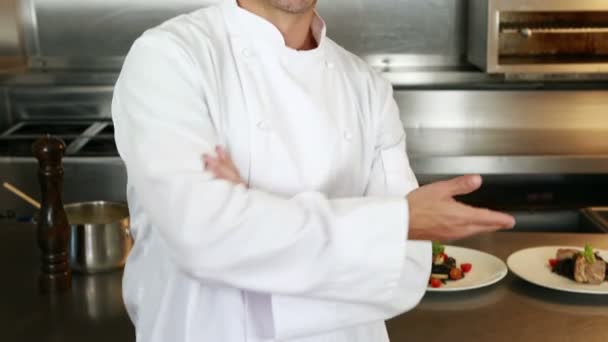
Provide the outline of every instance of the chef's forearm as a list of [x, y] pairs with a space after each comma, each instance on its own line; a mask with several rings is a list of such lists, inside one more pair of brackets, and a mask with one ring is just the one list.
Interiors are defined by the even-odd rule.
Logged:
[[378, 304], [388, 302], [399, 281], [404, 261], [407, 218], [407, 207], [403, 198], [358, 198], [331, 200], [319, 193], [304, 193], [288, 199], [255, 190], [250, 190], [221, 181], [186, 180], [175, 174], [175, 178], [145, 181], [145, 176], [136, 176], [131, 178], [137, 188], [146, 213], [165, 241], [176, 264], [190, 274], [201, 279], [224, 283], [233, 287], [260, 292]]

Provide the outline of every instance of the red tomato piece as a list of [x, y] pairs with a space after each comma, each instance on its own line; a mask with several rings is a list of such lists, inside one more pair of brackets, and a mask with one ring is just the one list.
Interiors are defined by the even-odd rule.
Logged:
[[454, 268], [451, 269], [449, 273], [449, 278], [452, 280], [458, 280], [462, 278], [463, 277], [462, 272], [459, 268], [454, 267]]
[[438, 288], [442, 286], [442, 283], [440, 279], [435, 278], [431, 278], [430, 281], [430, 286], [434, 288]]

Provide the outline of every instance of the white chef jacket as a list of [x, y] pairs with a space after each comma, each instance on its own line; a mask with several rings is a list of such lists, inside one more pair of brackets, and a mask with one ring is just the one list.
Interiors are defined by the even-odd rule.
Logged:
[[[407, 241], [408, 206], [404, 196], [418, 185], [405, 155], [405, 135], [390, 85], [356, 57], [325, 36], [325, 24], [317, 17], [312, 28], [320, 46], [312, 51], [296, 51], [286, 47], [282, 35], [272, 24], [229, 1], [180, 16], [144, 33], [131, 48], [115, 88], [112, 109], [117, 147], [128, 171], [128, 199], [135, 242], [124, 271], [123, 292], [127, 310], [136, 328], [137, 341], [155, 342], [192, 341], [219, 342], [226, 341], [375, 342], [388, 341], [384, 320], [415, 307], [426, 290], [431, 263], [430, 243]], [[216, 179], [203, 168], [202, 153], [213, 153], [215, 145], [225, 145], [249, 188]]]

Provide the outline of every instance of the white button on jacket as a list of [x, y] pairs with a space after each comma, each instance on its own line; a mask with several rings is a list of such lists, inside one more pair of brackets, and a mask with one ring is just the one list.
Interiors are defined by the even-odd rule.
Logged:
[[[309, 51], [297, 51], [287, 48], [279, 31], [270, 23], [228, 2], [170, 20], [140, 37], [129, 52], [115, 90], [112, 110], [118, 148], [128, 170], [128, 198], [135, 244], [125, 268], [123, 292], [127, 310], [136, 327], [137, 341], [156, 342], [180, 341], [205, 342], [277, 341], [324, 342], [376, 342], [388, 340], [384, 320], [413, 308], [425, 292], [431, 263], [430, 243], [407, 241], [408, 207], [404, 196], [417, 186], [405, 153], [405, 138], [391, 86], [363, 62], [326, 37], [322, 19], [316, 18], [313, 28], [320, 47]], [[216, 145], [226, 146], [249, 189], [216, 179], [203, 168], [202, 153], [212, 153]]]

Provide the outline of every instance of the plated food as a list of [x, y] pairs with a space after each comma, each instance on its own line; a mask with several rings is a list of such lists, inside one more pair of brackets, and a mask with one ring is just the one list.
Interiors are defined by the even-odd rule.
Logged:
[[431, 275], [429, 281], [429, 285], [433, 288], [438, 288], [450, 281], [457, 281], [463, 279], [466, 273], [470, 272], [472, 268], [472, 263], [462, 263], [458, 265], [455, 258], [450, 256], [445, 253], [445, 246], [437, 242], [433, 242], [433, 261]]
[[593, 249], [590, 245], [583, 249], [579, 246], [543, 246], [524, 249], [511, 254], [507, 261], [508, 266], [512, 272], [521, 278], [531, 283], [548, 288], [567, 292], [589, 294], [608, 295], [608, 281], [606, 281], [606, 260], [608, 260], [608, 251]]
[[503, 261], [494, 256], [487, 253], [472, 249], [461, 247], [447, 245], [445, 246], [435, 243], [433, 247], [433, 258], [432, 273], [429, 281], [428, 292], [449, 292], [471, 290], [491, 285], [499, 281], [506, 276], [508, 272], [507, 267]]
[[588, 244], [583, 250], [579, 250], [571, 248], [561, 248], [557, 249], [555, 258], [549, 260], [549, 264], [552, 271], [557, 274], [582, 284], [599, 285], [608, 280], [608, 269], [606, 261]]

